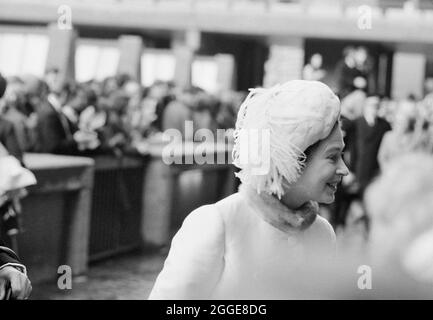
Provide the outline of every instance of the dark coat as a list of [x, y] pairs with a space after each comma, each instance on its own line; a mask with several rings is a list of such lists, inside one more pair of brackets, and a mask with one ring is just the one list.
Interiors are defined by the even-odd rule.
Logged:
[[385, 119], [377, 118], [375, 123], [371, 128], [363, 116], [354, 121], [355, 122], [356, 148], [356, 153], [355, 162], [353, 163], [355, 170], [355, 174], [359, 183], [361, 195], [366, 187], [379, 172], [379, 166], [377, 158], [379, 148], [384, 135], [387, 131], [391, 130], [391, 126]]
[[338, 93], [341, 99], [348, 95], [349, 93], [353, 92], [356, 88], [354, 85], [354, 79], [358, 77], [362, 77], [366, 78], [365, 74], [356, 68], [352, 68], [347, 65], [343, 59], [342, 61], [338, 62], [334, 72], [337, 84]]
[[17, 138], [13, 123], [1, 117], [0, 118], [0, 141], [10, 154], [18, 159], [22, 164], [23, 156], [23, 152], [20, 147]]
[[58, 112], [52, 107], [48, 101], [47, 101], [38, 107], [36, 112], [38, 119], [35, 131], [37, 139], [34, 152], [44, 153], [67, 154], [73, 155], [78, 153], [77, 145], [72, 136], [74, 130], [72, 125], [65, 115]]

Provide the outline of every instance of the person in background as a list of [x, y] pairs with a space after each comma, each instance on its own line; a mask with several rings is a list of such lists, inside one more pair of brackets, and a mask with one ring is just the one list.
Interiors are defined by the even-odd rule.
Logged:
[[[32, 289], [30, 281], [27, 276], [25, 266], [19, 262], [19, 259], [15, 252], [9, 248], [4, 246], [4, 241], [0, 237], [0, 300], [7, 299], [28, 299]], [[16, 148], [17, 143], [11, 143], [9, 135], [14, 135], [13, 126], [11, 131], [6, 131], [6, 146], [4, 146], [0, 139], [0, 217], [3, 224], [5, 220], [4, 217], [12, 208], [11, 204], [15, 199], [16, 191], [22, 188], [22, 184], [18, 183], [23, 174], [31, 175], [27, 170], [23, 168], [17, 159], [10, 155], [11, 150], [6, 149], [10, 147]], [[2, 98], [6, 88], [6, 81], [0, 74], [0, 100]], [[0, 131], [7, 122], [2, 121], [0, 117]], [[36, 181], [30, 181], [31, 184]]]
[[21, 149], [16, 136], [15, 131], [13, 124], [9, 121], [5, 119], [3, 119], [0, 115], [0, 143], [2, 143], [9, 151], [9, 152], [21, 162], [23, 161], [23, 150]]
[[190, 88], [188, 89], [180, 89], [177, 95], [175, 100], [171, 101], [164, 110], [162, 118], [162, 130], [163, 132], [168, 129], [174, 129], [178, 130], [181, 134], [183, 139], [191, 139], [192, 141], [193, 137], [185, 137], [185, 127], [186, 121], [193, 121], [193, 111], [196, 107], [196, 96], [200, 90], [196, 88]]
[[421, 138], [416, 129], [416, 125], [417, 119], [416, 110], [414, 106], [405, 102], [401, 102], [399, 107], [395, 113], [392, 125], [392, 130], [385, 133], [378, 152], [378, 159], [381, 170], [383, 170], [389, 163], [389, 162], [402, 155], [413, 152], [417, 150], [421, 151], [423, 144], [420, 138]]
[[364, 72], [359, 69], [359, 63], [362, 58], [362, 54], [358, 53], [356, 48], [352, 47], [346, 47], [343, 52], [343, 59], [338, 62], [335, 70], [335, 74], [337, 85], [337, 91], [341, 99], [357, 89], [365, 90], [367, 86], [367, 82], [364, 76]]
[[[6, 119], [0, 114], [0, 142], [8, 151], [12, 155], [16, 158], [21, 162], [23, 161], [23, 152], [18, 141], [15, 129], [13, 123]], [[7, 86], [7, 82], [5, 78], [0, 75], [0, 102], [4, 103], [3, 102], [3, 96], [6, 90]]]
[[104, 126], [100, 128], [101, 136], [102, 149], [109, 152], [113, 152], [116, 154], [120, 154], [128, 147], [130, 139], [129, 133], [126, 129], [124, 124], [129, 98], [123, 89], [118, 89], [110, 94], [110, 95], [105, 102], [105, 107], [101, 107], [106, 111], [106, 120]]
[[111, 76], [106, 78], [102, 81], [101, 86], [100, 95], [104, 97], [108, 97], [111, 93], [119, 89], [118, 82], [115, 77]]
[[303, 79], [306, 80], [314, 80], [319, 81], [323, 80], [326, 75], [326, 71], [322, 68], [323, 60], [322, 55], [318, 53], [316, 53], [312, 55], [308, 64], [304, 66], [303, 71]]
[[226, 129], [227, 131], [234, 130], [236, 121], [236, 115], [243, 100], [246, 98], [247, 94], [243, 92], [226, 91], [221, 93], [220, 98], [220, 105], [218, 113], [216, 117], [217, 124], [218, 128]]
[[424, 101], [426, 104], [433, 105], [433, 77], [430, 77], [426, 79], [424, 83], [424, 90], [425, 94], [424, 97]]
[[93, 87], [80, 84], [77, 87], [69, 102], [64, 106], [64, 112], [73, 123], [73, 125], [77, 128], [73, 135], [74, 139], [77, 143], [80, 153], [88, 155], [98, 152], [98, 148], [101, 144], [101, 139], [100, 134], [103, 127], [106, 123], [107, 115], [105, 110], [101, 110], [99, 104], [100, 98], [99, 100]]
[[128, 103], [124, 117], [124, 124], [127, 129], [130, 133], [132, 139], [132, 143], [134, 144], [143, 139], [144, 134], [148, 128], [151, 121], [156, 120], [150, 117], [146, 119], [146, 115], [142, 106], [143, 89], [140, 84], [136, 81], [130, 80], [124, 86], [124, 90], [129, 99]]
[[147, 120], [149, 117], [153, 118], [151, 122], [151, 126], [153, 130], [158, 132], [162, 132], [164, 112], [169, 103], [175, 100], [175, 94], [176, 86], [171, 82], [154, 81], [156, 82], [148, 88], [147, 93], [143, 97], [142, 104], [142, 108]]
[[[386, 120], [379, 117], [378, 116], [380, 101], [379, 97], [374, 95], [367, 98], [363, 107], [362, 116], [355, 120], [354, 126], [356, 139], [355, 141], [356, 155], [352, 162], [355, 169], [355, 175], [358, 186], [358, 190], [359, 198], [363, 198], [365, 189], [379, 172], [378, 151], [384, 135], [392, 128]], [[363, 218], [365, 221], [367, 232], [369, 227], [369, 223], [368, 216], [364, 214]]]
[[380, 104], [380, 100], [378, 96], [369, 96], [366, 100], [363, 109], [362, 116], [355, 120], [356, 140], [356, 157], [354, 160], [355, 170], [355, 174], [359, 184], [361, 195], [367, 186], [371, 181], [379, 172], [379, 164], [377, 158], [379, 148], [385, 133], [391, 130], [390, 124], [385, 120], [377, 116], [378, 115]]
[[374, 75], [372, 67], [373, 63], [366, 47], [360, 46], [356, 48], [354, 56], [356, 69], [358, 70], [358, 76], [354, 80], [354, 85], [356, 89], [365, 91], [367, 93], [371, 92], [374, 87]]
[[7, 149], [0, 143], [0, 216], [1, 220], [0, 227], [1, 227], [0, 238], [0, 300], [7, 299], [27, 299], [32, 290], [30, 281], [27, 276], [26, 267], [20, 262], [16, 252], [5, 246], [3, 239], [3, 235], [8, 235], [9, 240], [14, 240], [19, 228], [17, 221], [18, 210], [17, 212], [19, 199], [25, 195], [24, 187], [37, 183], [34, 176], [31, 172], [21, 166], [18, 160], [9, 154]]
[[220, 107], [219, 102], [215, 97], [208, 93], [204, 92], [201, 92], [196, 95], [196, 101], [194, 104], [195, 107], [193, 109], [192, 116], [194, 124], [194, 132], [200, 129], [207, 129], [211, 130], [216, 135], [217, 123], [216, 119]]
[[34, 109], [36, 120], [34, 131], [36, 138], [36, 144], [33, 151], [36, 152], [62, 154], [67, 154], [72, 155], [78, 153], [77, 144], [73, 137], [73, 127], [67, 118], [62, 112], [62, 106], [53, 101], [50, 102], [48, 98], [48, 87], [46, 83], [36, 77], [29, 75], [23, 78], [27, 99]]
[[61, 88], [60, 74], [60, 70], [55, 67], [51, 67], [46, 70], [43, 80], [47, 85], [50, 93], [58, 94], [60, 92]]
[[25, 95], [23, 87], [23, 82], [18, 78], [14, 77], [8, 79], [8, 84], [4, 96], [3, 101], [4, 99], [3, 109], [0, 113], [4, 118], [12, 123], [14, 127], [19, 146], [22, 151], [27, 151], [31, 149], [31, 139], [29, 129], [29, 125], [28, 116], [25, 109]]
[[62, 107], [62, 112], [68, 119], [71, 124], [76, 127], [78, 123], [79, 114], [82, 110], [82, 105], [74, 102], [81, 99], [75, 99], [80, 96], [80, 86], [76, 84], [71, 82], [72, 83], [65, 83], [62, 87], [58, 96], [59, 103]]

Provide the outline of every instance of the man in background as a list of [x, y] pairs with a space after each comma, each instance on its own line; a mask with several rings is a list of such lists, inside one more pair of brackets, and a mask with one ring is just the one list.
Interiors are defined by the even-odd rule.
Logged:
[[[391, 130], [390, 124], [384, 119], [378, 116], [380, 105], [380, 97], [372, 95], [368, 97], [365, 102], [363, 109], [362, 116], [357, 119], [354, 123], [355, 135], [355, 144], [356, 154], [352, 164], [355, 170], [355, 175], [358, 186], [358, 195], [362, 200], [366, 188], [379, 173], [378, 153], [383, 137], [387, 131]], [[364, 215], [362, 218], [365, 222], [366, 229], [369, 230], [369, 219], [364, 209]]]
[[[8, 152], [22, 162], [22, 158], [23, 154], [18, 142], [15, 131], [13, 123], [9, 121], [0, 115], [0, 143], [4, 145]], [[6, 90], [7, 83], [5, 78], [3, 78], [0, 73], [0, 99], [2, 99], [4, 94]]]
[[378, 115], [380, 104], [380, 100], [378, 96], [370, 96], [366, 99], [362, 115], [355, 121], [356, 151], [356, 157], [354, 165], [356, 176], [359, 184], [361, 196], [365, 189], [372, 180], [379, 172], [379, 165], [377, 157], [379, 148], [384, 134], [391, 129], [390, 124], [384, 119], [379, 117]]
[[49, 88], [45, 82], [33, 76], [26, 76], [23, 79], [28, 102], [32, 107], [36, 116], [36, 124], [34, 129], [36, 137], [34, 152], [46, 153], [63, 154], [73, 155], [78, 153], [77, 143], [73, 138], [74, 129], [72, 125], [65, 115], [61, 111], [62, 106], [55, 101], [49, 99]]

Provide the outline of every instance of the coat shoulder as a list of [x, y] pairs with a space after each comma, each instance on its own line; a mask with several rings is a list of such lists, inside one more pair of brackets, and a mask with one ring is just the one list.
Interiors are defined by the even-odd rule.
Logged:
[[192, 211], [185, 219], [182, 225], [182, 228], [191, 228], [195, 229], [197, 228], [204, 229], [210, 228], [214, 229], [217, 228], [222, 227], [222, 218], [220, 213], [214, 204], [210, 204], [208, 205], [204, 205]]
[[213, 204], [204, 205], [192, 211], [185, 219], [182, 227], [186, 226], [206, 228], [208, 226], [215, 230], [219, 228], [225, 229], [226, 223], [232, 223], [235, 218], [243, 212], [242, 208], [243, 204], [242, 198], [239, 193], [235, 193]]

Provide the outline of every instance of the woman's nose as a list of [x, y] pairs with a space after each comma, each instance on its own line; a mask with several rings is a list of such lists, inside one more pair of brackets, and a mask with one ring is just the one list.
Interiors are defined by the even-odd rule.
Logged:
[[343, 176], [347, 176], [349, 174], [349, 170], [346, 165], [342, 158], [341, 160], [340, 158], [338, 169], [337, 167], [336, 173], [339, 175]]

